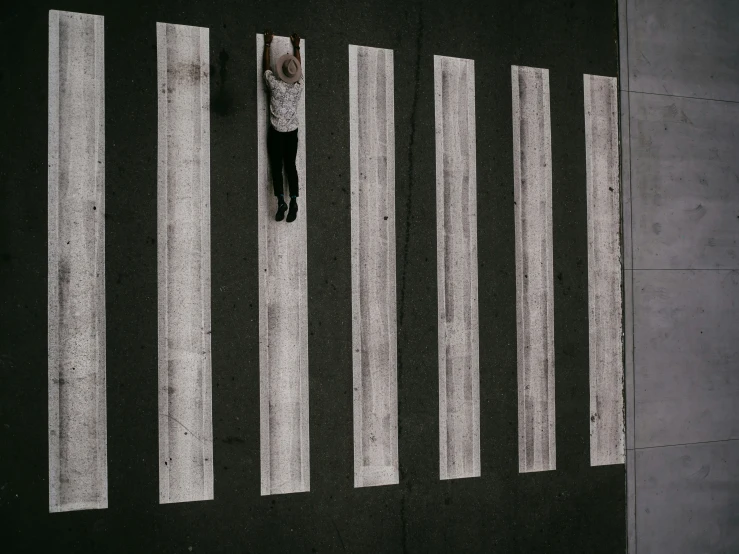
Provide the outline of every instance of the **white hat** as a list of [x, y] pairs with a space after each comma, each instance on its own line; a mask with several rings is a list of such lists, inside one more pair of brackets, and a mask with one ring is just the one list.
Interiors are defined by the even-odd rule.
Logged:
[[294, 83], [299, 80], [302, 75], [301, 65], [298, 59], [293, 54], [285, 54], [278, 59], [276, 65], [276, 73], [281, 80], [289, 84]]

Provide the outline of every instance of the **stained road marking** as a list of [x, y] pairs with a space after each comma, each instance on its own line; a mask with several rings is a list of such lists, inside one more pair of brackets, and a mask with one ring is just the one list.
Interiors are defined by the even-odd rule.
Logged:
[[105, 155], [104, 18], [100, 16], [51, 10], [49, 14], [48, 119], [48, 385], [49, 512], [108, 508], [107, 469], [105, 272]]
[[435, 123], [436, 135], [437, 275], [438, 300], [440, 479], [449, 479], [480, 476], [479, 324], [478, 319], [476, 172], [475, 81], [473, 60], [434, 56]]
[[621, 464], [625, 462], [625, 431], [623, 413], [623, 341], [621, 288], [622, 282], [620, 244], [620, 188], [619, 165], [617, 81], [614, 77], [583, 75], [587, 185], [588, 233], [588, 273], [590, 404], [590, 465]]
[[[261, 494], [265, 495], [308, 491], [310, 487], [308, 378], [308, 326], [306, 201], [307, 195], [305, 155], [305, 88], [300, 99], [297, 165], [300, 188], [298, 219], [291, 223], [275, 221], [276, 201], [273, 191], [266, 144], [269, 104], [262, 71], [263, 35], [257, 33], [257, 61], [258, 183], [259, 260], [260, 380]], [[277, 58], [293, 50], [289, 38], [274, 36], [271, 49], [272, 70]], [[305, 77], [305, 41], [301, 39], [301, 58]]]
[[519, 449], [519, 472], [555, 470], [556, 466], [553, 282], [552, 221], [552, 169], [549, 82], [547, 69], [512, 66], [515, 241], [516, 263], [518, 403]]
[[398, 454], [397, 366], [395, 223], [395, 163], [393, 50], [349, 45], [351, 190], [352, 286], [353, 335], [354, 431], [354, 487], [397, 484], [399, 477]]
[[157, 22], [158, 114], [158, 284], [159, 456], [160, 504], [214, 499], [211, 360], [210, 180], [209, 29]]

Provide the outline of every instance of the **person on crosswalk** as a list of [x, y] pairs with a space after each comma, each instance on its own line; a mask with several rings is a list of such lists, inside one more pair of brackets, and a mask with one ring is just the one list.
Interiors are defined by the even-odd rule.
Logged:
[[268, 130], [267, 143], [268, 157], [272, 175], [274, 192], [279, 202], [275, 220], [282, 221], [288, 208], [284, 198], [282, 170], [284, 166], [289, 186], [290, 200], [287, 222], [296, 220], [298, 210], [297, 199], [299, 195], [299, 182], [296, 161], [298, 145], [298, 106], [304, 87], [304, 81], [302, 73], [299, 34], [293, 33], [290, 38], [293, 46], [294, 54], [285, 54], [276, 61], [274, 73], [270, 68], [270, 50], [273, 34], [269, 29], [264, 32], [264, 44], [263, 63], [265, 84], [270, 96], [270, 125]]

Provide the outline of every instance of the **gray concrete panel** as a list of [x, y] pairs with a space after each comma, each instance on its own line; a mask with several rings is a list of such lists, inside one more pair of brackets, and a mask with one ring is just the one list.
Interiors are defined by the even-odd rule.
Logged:
[[739, 173], [739, 104], [630, 93], [631, 177], [634, 267], [638, 269], [710, 269], [739, 267]]
[[739, 374], [737, 370], [739, 363], [739, 271], [644, 271], [634, 270], [636, 429], [635, 448], [739, 438]]
[[733, 553], [739, 551], [739, 441], [734, 440], [704, 444], [695, 444], [637, 450], [635, 455], [637, 554], [660, 554]]
[[692, 97], [739, 101], [739, 2], [732, 0], [629, 0], [626, 9], [628, 21], [628, 62], [629, 76], [627, 85], [631, 91]]

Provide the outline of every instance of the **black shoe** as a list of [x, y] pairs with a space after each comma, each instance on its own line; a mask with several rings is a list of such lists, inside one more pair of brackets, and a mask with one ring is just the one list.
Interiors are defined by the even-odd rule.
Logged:
[[290, 202], [289, 210], [288, 212], [286, 222], [292, 222], [296, 220], [298, 208], [296, 198], [292, 198]]
[[287, 209], [287, 204], [283, 201], [279, 202], [278, 203], [278, 209], [275, 218], [276, 221], [281, 221], [283, 220], [285, 216], [285, 212]]

